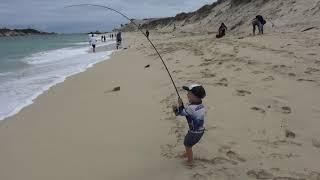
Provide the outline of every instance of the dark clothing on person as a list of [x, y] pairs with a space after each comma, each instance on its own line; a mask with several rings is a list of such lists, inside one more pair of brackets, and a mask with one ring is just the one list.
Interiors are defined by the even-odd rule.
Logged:
[[262, 25], [266, 24], [266, 22], [262, 16], [261, 15], [257, 15], [256, 18], [257, 19], [261, 22]]
[[117, 45], [117, 49], [119, 49], [119, 45], [120, 46], [122, 41], [121, 32], [117, 33], [116, 37]]
[[205, 132], [197, 133], [193, 133], [189, 131], [188, 132], [185, 136], [184, 141], [184, 146], [187, 147], [192, 147], [199, 142], [202, 137], [204, 133]]
[[150, 34], [148, 30], [147, 29], [146, 34], [147, 38], [149, 38], [149, 34]]
[[263, 28], [264, 24], [266, 24], [266, 22], [262, 16], [261, 15], [257, 15], [253, 20], [252, 22], [253, 30], [253, 35], [255, 35], [256, 27], [258, 27], [259, 33], [259, 34], [263, 34], [264, 33], [264, 29]]
[[218, 35], [216, 35], [216, 38], [220, 38], [224, 36], [225, 36], [226, 31], [227, 29], [227, 27], [223, 22], [219, 28], [218, 33]]

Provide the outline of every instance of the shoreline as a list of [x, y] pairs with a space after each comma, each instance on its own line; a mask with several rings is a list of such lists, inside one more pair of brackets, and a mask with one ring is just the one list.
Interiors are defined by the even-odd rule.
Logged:
[[[157, 93], [152, 91], [155, 77], [165, 80], [166, 74], [159, 69], [154, 73], [144, 69], [144, 64], [151, 60], [143, 56], [132, 49], [127, 49], [113, 54], [109, 60], [101, 62], [88, 70], [70, 77], [63, 83], [58, 84], [37, 98], [34, 103], [14, 116], [7, 119], [5, 125], [0, 126], [0, 144], [2, 148], [0, 154], [3, 163], [0, 163], [0, 177], [6, 179], [18, 179], [23, 178], [27, 180], [46, 179], [62, 179], [66, 177], [70, 179], [127, 179], [132, 178], [151, 179], [160, 168], [170, 173], [166, 175], [173, 176], [175, 172], [171, 169], [182, 171], [184, 167], [177, 167], [177, 160], [168, 160], [162, 158], [160, 146], [171, 141], [172, 136], [167, 135], [171, 123], [163, 122], [159, 123], [160, 112], [158, 103], [162, 97], [156, 97]], [[108, 92], [120, 84], [121, 88], [120, 92]], [[122, 168], [126, 169], [126, 174], [123, 173]], [[128, 65], [133, 59], [135, 63]], [[162, 179], [161, 176], [152, 179]], [[145, 79], [147, 74], [152, 76]], [[150, 103], [152, 98], [156, 101]], [[27, 171], [26, 167], [32, 167]], [[141, 129], [141, 125], [146, 128]], [[150, 135], [145, 137], [146, 133]], [[27, 161], [29, 165], [25, 166]]]
[[[25, 103], [21, 104], [14, 109], [11, 113], [2, 117], [0, 117], [0, 126], [3, 120], [4, 121], [13, 116], [17, 114], [22, 110], [27, 107], [33, 104], [36, 99], [40, 96], [48, 91], [53, 87], [59, 84], [63, 83], [70, 77], [86, 71], [91, 68], [97, 64], [110, 59], [115, 51], [116, 50], [109, 50], [109, 47], [113, 45], [115, 43], [113, 42], [109, 42], [108, 44], [104, 44], [97, 46], [97, 52], [95, 53], [99, 53], [105, 51], [105, 48], [107, 48], [108, 56], [109, 57], [105, 59], [103, 58], [100, 60], [99, 61], [88, 64], [86, 68], [80, 69], [69, 74], [56, 80], [53, 82], [47, 85], [42, 87], [41, 91], [38, 92], [31, 97], [26, 100]], [[89, 50], [86, 52], [91, 53], [93, 53]]]

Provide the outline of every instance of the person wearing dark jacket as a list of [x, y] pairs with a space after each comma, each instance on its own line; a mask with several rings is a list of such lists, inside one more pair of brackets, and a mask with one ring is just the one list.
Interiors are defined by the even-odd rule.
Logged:
[[218, 30], [218, 35], [217, 33], [216, 38], [220, 38], [224, 36], [225, 36], [226, 30], [227, 30], [227, 26], [223, 23], [222, 22]]
[[263, 34], [264, 32], [263, 27], [265, 23], [266, 25], [266, 22], [262, 16], [261, 15], [257, 15], [252, 21], [253, 31], [253, 35], [255, 35], [256, 27], [258, 27], [259, 33], [259, 34]]
[[116, 34], [116, 38], [117, 46], [116, 46], [118, 50], [121, 45], [122, 39], [121, 32], [119, 32]]

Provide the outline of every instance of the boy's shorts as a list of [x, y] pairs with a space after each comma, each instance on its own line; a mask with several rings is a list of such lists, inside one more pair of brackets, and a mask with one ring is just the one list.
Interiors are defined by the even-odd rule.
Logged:
[[193, 133], [189, 131], [188, 132], [185, 137], [184, 141], [184, 145], [187, 147], [191, 148], [192, 147], [199, 142], [202, 137], [204, 133], [205, 132], [199, 133]]

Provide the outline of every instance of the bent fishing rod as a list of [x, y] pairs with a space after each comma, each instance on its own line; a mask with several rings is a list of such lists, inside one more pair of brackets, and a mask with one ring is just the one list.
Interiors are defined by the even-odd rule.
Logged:
[[168, 74], [175, 89], [177, 95], [180, 100], [181, 98], [175, 83], [167, 66], [159, 52], [153, 43], [148, 37], [145, 32], [144, 33], [137, 24], [130, 18], [126, 15], [117, 10], [114, 9], [107, 6], [94, 4], [78, 4], [76, 5], [72, 5], [64, 7], [67, 8], [83, 6], [87, 6], [98, 7], [110, 10], [111, 11], [115, 12], [119, 14], [128, 20], [137, 27], [139, 31], [143, 34], [152, 46], [156, 52], [165, 68]]

